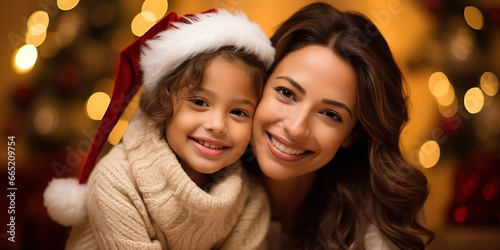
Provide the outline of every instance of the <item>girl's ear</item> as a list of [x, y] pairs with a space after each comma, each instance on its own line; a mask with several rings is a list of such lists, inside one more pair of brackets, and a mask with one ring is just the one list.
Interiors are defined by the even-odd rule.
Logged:
[[347, 138], [342, 142], [341, 147], [347, 148], [353, 145], [356, 141], [358, 137], [358, 133], [357, 132], [353, 130]]

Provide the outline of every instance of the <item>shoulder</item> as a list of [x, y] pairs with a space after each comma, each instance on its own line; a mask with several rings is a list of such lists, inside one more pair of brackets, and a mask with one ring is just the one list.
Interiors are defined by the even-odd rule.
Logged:
[[122, 177], [130, 175], [130, 165], [128, 161], [126, 151], [122, 143], [120, 143], [112, 148], [96, 165], [89, 178], [89, 183], [100, 182], [98, 181], [109, 180], [116, 178], [123, 180], [129, 178], [120, 178]]
[[368, 227], [364, 236], [364, 245], [365, 249], [370, 250], [395, 250], [400, 249], [392, 243], [388, 238], [384, 236], [380, 230], [374, 224], [370, 224]]
[[[104, 199], [109, 198], [117, 194], [128, 196], [132, 193], [136, 192], [135, 183], [132, 174], [131, 167], [127, 159], [126, 152], [122, 144], [118, 144], [106, 155], [98, 162], [95, 168], [90, 175], [87, 186], [87, 198], [91, 201], [96, 201], [96, 199]], [[105, 192], [106, 196], [102, 196]]]

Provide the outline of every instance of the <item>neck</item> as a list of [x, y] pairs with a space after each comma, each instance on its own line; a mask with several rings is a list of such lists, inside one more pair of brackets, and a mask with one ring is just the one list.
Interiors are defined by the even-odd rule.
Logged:
[[201, 173], [196, 171], [189, 167], [181, 165], [186, 173], [190, 178], [191, 180], [197, 184], [197, 186], [203, 189], [205, 187], [209, 180], [209, 175], [207, 174]]
[[309, 194], [315, 182], [317, 171], [291, 179], [281, 180], [272, 179], [262, 174], [263, 176], [264, 183], [270, 197], [272, 218], [281, 222], [283, 229], [287, 234], [292, 235], [296, 226], [295, 223], [300, 207]]

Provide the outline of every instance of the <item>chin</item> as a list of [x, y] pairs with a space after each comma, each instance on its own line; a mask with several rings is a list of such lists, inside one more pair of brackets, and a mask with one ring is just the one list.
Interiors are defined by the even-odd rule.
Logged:
[[290, 179], [294, 177], [294, 173], [292, 173], [286, 169], [282, 166], [271, 164], [273, 165], [261, 165], [259, 162], [259, 166], [261, 170], [264, 174], [266, 176], [269, 178], [277, 180], [285, 180]]

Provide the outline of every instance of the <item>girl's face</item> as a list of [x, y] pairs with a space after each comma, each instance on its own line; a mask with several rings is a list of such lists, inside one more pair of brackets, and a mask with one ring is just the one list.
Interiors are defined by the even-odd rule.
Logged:
[[265, 86], [262, 98], [255, 113], [252, 142], [252, 146], [260, 167], [266, 176], [275, 179], [289, 179], [313, 172], [327, 164], [334, 156], [340, 146], [349, 146], [351, 139], [350, 134], [357, 121], [357, 95], [358, 87], [356, 75], [352, 66], [328, 49], [317, 45], [310, 45], [290, 53], [284, 57], [274, 70]]
[[215, 172], [233, 163], [239, 159], [245, 150], [251, 137], [252, 119], [258, 100], [258, 94], [254, 87], [246, 66], [241, 61], [235, 60], [229, 61], [219, 56], [210, 62], [204, 72], [204, 76], [200, 88], [193, 93], [189, 93], [186, 89], [181, 89], [174, 100], [173, 117], [166, 123], [166, 135], [169, 145], [180, 159], [184, 168], [206, 174]]

